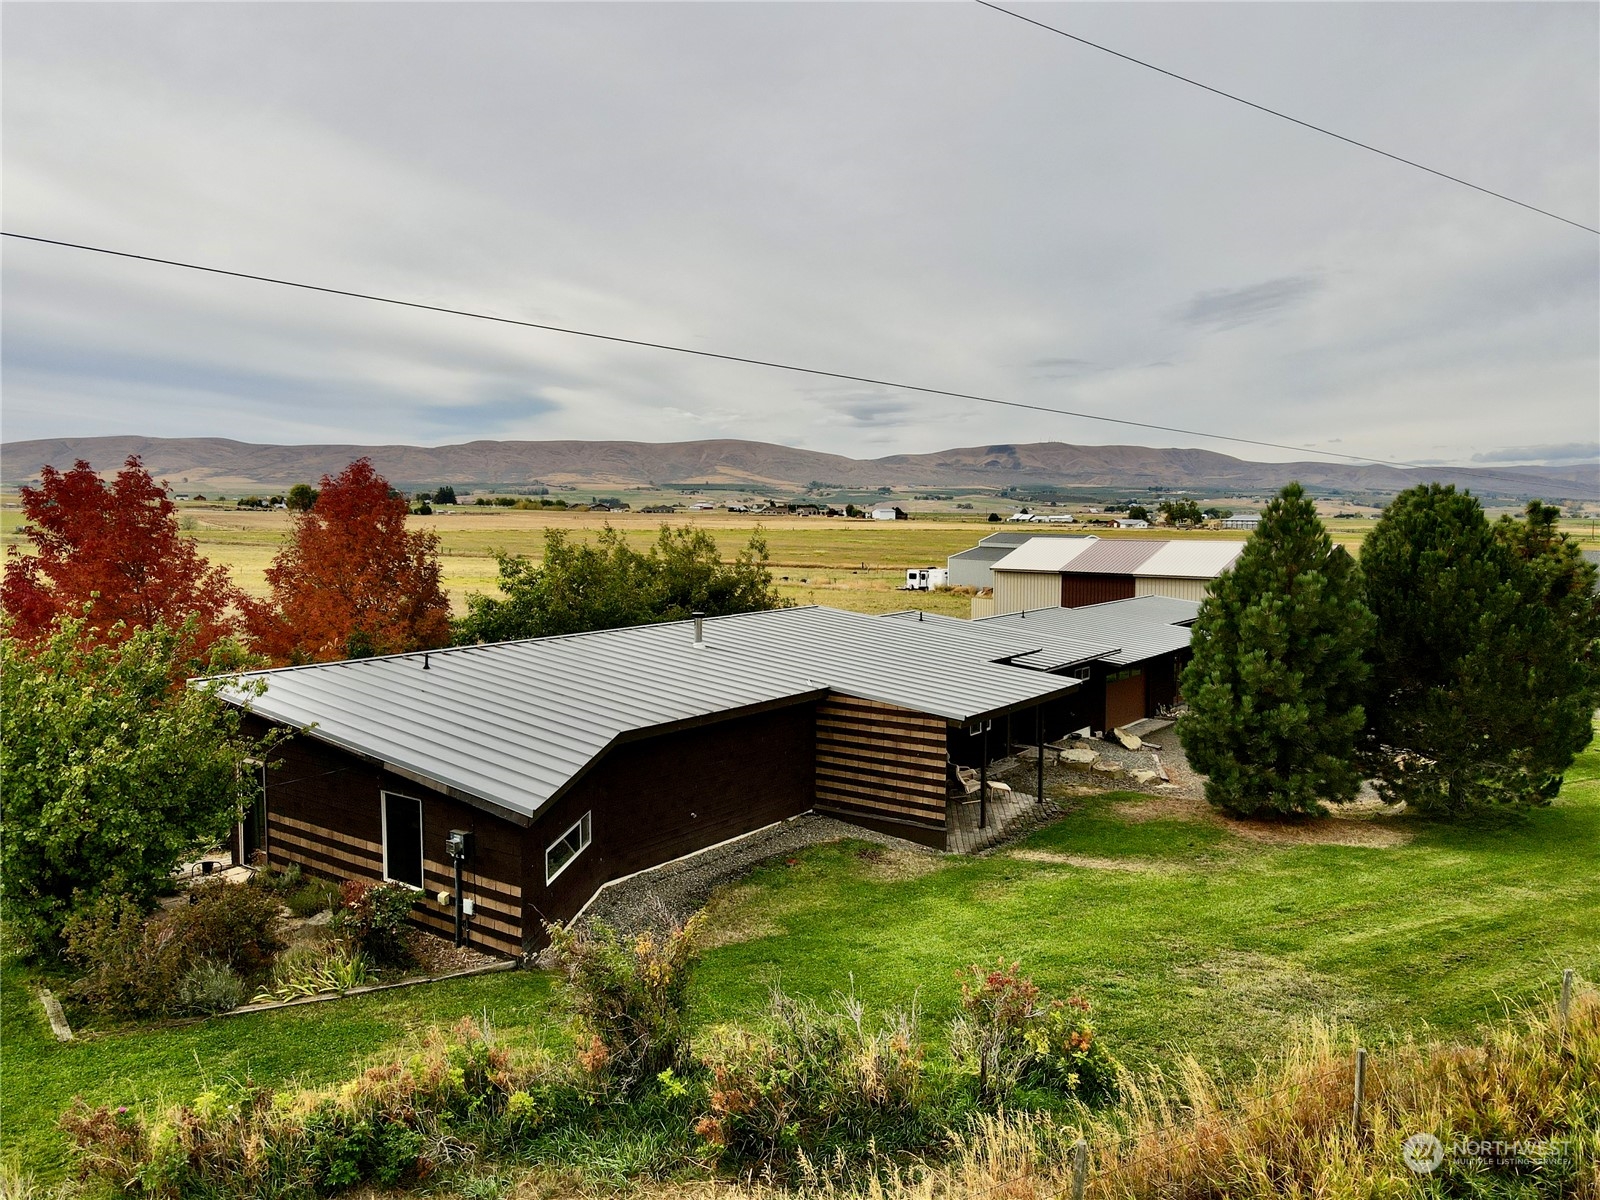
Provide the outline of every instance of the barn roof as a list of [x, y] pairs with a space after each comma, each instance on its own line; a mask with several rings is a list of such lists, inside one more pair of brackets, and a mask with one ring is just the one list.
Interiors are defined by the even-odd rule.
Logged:
[[1132, 574], [1138, 577], [1197, 578], [1204, 579], [1213, 578], [1233, 564], [1245, 547], [1245, 541], [1200, 540], [1168, 541], [1153, 555], [1133, 570]]
[[1020, 631], [922, 631], [879, 617], [811, 607], [706, 619], [704, 646], [694, 646], [690, 621], [255, 672], [241, 676], [223, 697], [432, 788], [527, 824], [616, 741], [822, 696], [830, 692], [897, 705], [964, 724], [1070, 692], [1077, 682], [1004, 665], [1003, 660], [1040, 649], [1037, 639]]
[[1158, 540], [1100, 540], [1069, 563], [1064, 571], [1074, 574], [1084, 573], [1097, 574], [1128, 575], [1160, 551], [1168, 543]]
[[1100, 540], [1090, 535], [1076, 538], [1031, 537], [994, 564], [994, 570], [1037, 572], [1056, 572], [1069, 569], [1069, 564]]

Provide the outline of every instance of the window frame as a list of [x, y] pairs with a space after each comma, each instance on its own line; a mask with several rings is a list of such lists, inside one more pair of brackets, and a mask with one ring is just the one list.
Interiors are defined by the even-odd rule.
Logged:
[[[592, 810], [585, 813], [557, 838], [546, 846], [545, 856], [546, 887], [554, 882], [592, 845]], [[552, 872], [550, 868], [550, 853], [568, 840], [575, 832], [579, 833], [580, 844], [568, 858]]]
[[[426, 892], [425, 817], [422, 798], [381, 789], [380, 830], [381, 837], [382, 871], [383, 882], [403, 885], [419, 892]], [[390, 842], [388, 826], [389, 804], [391, 797], [417, 805], [418, 854], [419, 878], [421, 882], [414, 884], [406, 880], [395, 878], [390, 874]]]

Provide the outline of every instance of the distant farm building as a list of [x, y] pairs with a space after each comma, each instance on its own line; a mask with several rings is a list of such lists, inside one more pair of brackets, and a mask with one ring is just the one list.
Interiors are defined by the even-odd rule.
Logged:
[[[1027, 531], [1005, 531], [985, 536], [976, 546], [948, 557], [947, 562], [950, 586], [982, 589], [994, 586], [992, 566], [1018, 546], [1041, 535]], [[1077, 540], [1090, 535], [1054, 535], [1059, 538]]]
[[898, 506], [880, 505], [871, 509], [870, 515], [873, 520], [904, 520], [909, 519], [908, 514]]
[[1220, 528], [1225, 529], [1254, 531], [1260, 523], [1260, 513], [1242, 513], [1223, 518], [1220, 522]]
[[1071, 541], [1032, 537], [992, 563], [994, 615], [1058, 606], [1072, 608], [1141, 596], [1166, 596], [1197, 601], [1204, 598], [1207, 584], [1236, 560], [1245, 543], [1236, 541], [1117, 541], [1088, 537]]

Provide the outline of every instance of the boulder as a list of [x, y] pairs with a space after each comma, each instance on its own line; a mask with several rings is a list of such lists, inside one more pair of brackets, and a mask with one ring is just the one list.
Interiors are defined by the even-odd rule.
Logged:
[[1122, 768], [1119, 764], [1105, 760], [1098, 760], [1092, 763], [1091, 770], [1106, 774], [1122, 774]]
[[1113, 732], [1116, 739], [1124, 748], [1133, 751], [1141, 749], [1143, 745], [1142, 739], [1138, 735], [1130, 733], [1123, 729], [1118, 729]]
[[1150, 783], [1159, 779], [1160, 777], [1157, 772], [1151, 770], [1135, 769], [1130, 772], [1130, 775], [1133, 780], [1141, 785]]
[[1060, 751], [1059, 762], [1070, 769], [1087, 770], [1098, 761], [1099, 756], [1092, 750], [1085, 748], [1073, 748]]

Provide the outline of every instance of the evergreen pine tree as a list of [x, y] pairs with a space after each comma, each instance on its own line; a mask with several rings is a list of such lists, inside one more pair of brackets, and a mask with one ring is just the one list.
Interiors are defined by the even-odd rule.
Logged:
[[1372, 632], [1372, 618], [1363, 602], [1359, 568], [1342, 547], [1335, 546], [1299, 483], [1290, 483], [1269, 504], [1234, 568], [1215, 579], [1195, 625], [1193, 658], [1183, 674], [1182, 689], [1190, 710], [1177, 729], [1192, 766], [1207, 775], [1206, 794], [1210, 803], [1240, 814], [1309, 814], [1323, 811], [1322, 802], [1346, 802], [1355, 796], [1362, 778], [1355, 766], [1356, 738], [1366, 719], [1359, 699], [1367, 670], [1362, 656]]
[[1386, 798], [1449, 814], [1498, 803], [1535, 804], [1554, 796], [1561, 774], [1592, 736], [1591, 718], [1600, 693], [1596, 640], [1600, 635], [1600, 616], [1592, 592], [1594, 573], [1554, 525], [1554, 510], [1532, 504], [1526, 522], [1510, 521], [1491, 527], [1475, 497], [1435, 483], [1403, 492], [1390, 504], [1362, 550], [1368, 603], [1380, 624], [1370, 652], [1369, 726], [1364, 739], [1365, 764]]

